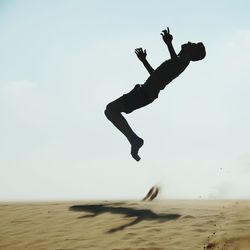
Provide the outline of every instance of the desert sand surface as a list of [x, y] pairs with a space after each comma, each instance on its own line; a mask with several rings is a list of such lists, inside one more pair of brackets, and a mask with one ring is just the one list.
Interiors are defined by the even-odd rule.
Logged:
[[32, 203], [0, 203], [0, 250], [78, 250], [82, 249], [97, 250], [184, 250], [202, 250], [206, 249], [227, 250], [250, 250], [250, 201], [223, 201], [189, 200], [185, 201], [177, 200], [157, 200], [152, 202], [132, 201], [91, 201]]

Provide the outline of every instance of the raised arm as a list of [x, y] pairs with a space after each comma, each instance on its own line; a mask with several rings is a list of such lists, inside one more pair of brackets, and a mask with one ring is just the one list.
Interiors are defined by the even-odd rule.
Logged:
[[149, 73], [151, 75], [154, 71], [154, 70], [149, 63], [146, 58], [147, 54], [145, 49], [143, 52], [142, 48], [136, 48], [135, 51], [135, 53], [140, 61], [141, 61]]
[[170, 54], [171, 59], [176, 59], [177, 57], [176, 53], [172, 44], [173, 37], [169, 32], [169, 28], [166, 29], [168, 30], [163, 30], [161, 34], [163, 39], [163, 40], [167, 46]]

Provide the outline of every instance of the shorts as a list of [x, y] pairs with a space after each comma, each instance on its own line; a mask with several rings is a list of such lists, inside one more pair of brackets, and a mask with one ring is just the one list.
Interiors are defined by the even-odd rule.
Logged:
[[142, 85], [137, 84], [130, 92], [122, 96], [124, 105], [126, 110], [123, 112], [128, 113], [130, 113], [137, 109], [138, 109], [152, 103], [153, 100], [150, 99], [145, 92], [142, 87]]
[[135, 110], [145, 106], [153, 102], [147, 95], [141, 86], [142, 85], [137, 84], [129, 93], [125, 94], [113, 102], [122, 102], [123, 106], [123, 108], [122, 112], [129, 113], [133, 112]]

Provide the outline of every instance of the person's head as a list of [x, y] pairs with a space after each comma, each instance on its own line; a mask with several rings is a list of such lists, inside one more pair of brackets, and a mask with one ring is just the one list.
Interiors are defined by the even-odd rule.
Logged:
[[189, 56], [191, 61], [195, 61], [202, 60], [204, 57], [205, 59], [206, 53], [205, 47], [202, 42], [197, 43], [193, 43], [189, 42], [187, 43], [182, 45], [181, 48], [181, 52]]

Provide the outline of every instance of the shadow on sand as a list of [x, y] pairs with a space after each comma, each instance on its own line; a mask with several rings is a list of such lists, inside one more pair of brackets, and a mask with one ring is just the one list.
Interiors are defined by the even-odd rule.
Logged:
[[111, 204], [94, 204], [90, 205], [75, 205], [70, 207], [70, 210], [76, 212], [87, 212], [92, 214], [90, 214], [79, 217], [79, 219], [91, 217], [94, 217], [103, 213], [108, 213], [124, 215], [126, 217], [130, 217], [135, 218], [133, 221], [118, 227], [108, 230], [107, 233], [114, 233], [118, 231], [123, 230], [128, 227], [137, 224], [142, 221], [149, 220], [161, 222], [178, 219], [181, 215], [179, 214], [168, 214], [162, 213], [158, 214], [148, 209], [138, 209], [120, 206], [115, 206]]

